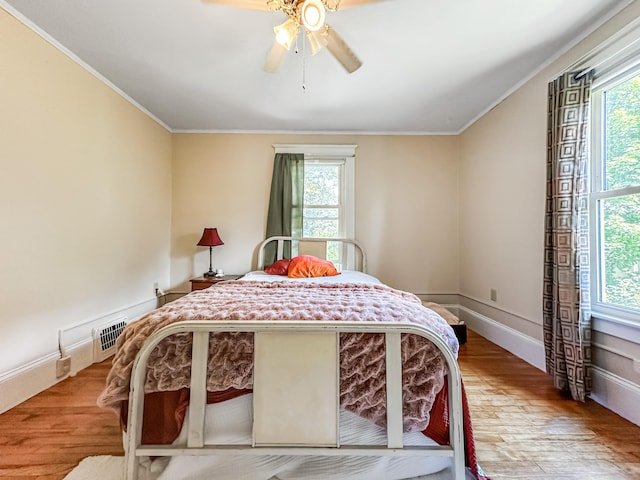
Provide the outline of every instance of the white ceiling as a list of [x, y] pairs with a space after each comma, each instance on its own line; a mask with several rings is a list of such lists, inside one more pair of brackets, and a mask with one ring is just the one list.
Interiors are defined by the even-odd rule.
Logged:
[[[361, 59], [364, 65], [350, 76], [326, 49], [313, 58], [291, 51], [278, 74], [264, 74], [262, 67], [273, 42], [273, 27], [285, 20], [284, 14], [203, 3], [198, 0], [0, 0], [1, 6], [56, 42], [173, 131], [413, 133], [459, 133], [545, 64], [632, 1], [628, 0], [386, 0], [327, 14], [327, 20]], [[306, 77], [306, 93], [302, 89], [303, 72]]]

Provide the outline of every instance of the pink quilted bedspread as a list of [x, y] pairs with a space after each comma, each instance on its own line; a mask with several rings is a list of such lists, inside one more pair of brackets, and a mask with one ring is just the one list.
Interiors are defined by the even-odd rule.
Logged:
[[[431, 310], [424, 307], [415, 295], [382, 285], [364, 284], [320, 284], [284, 282], [232, 281], [219, 283], [207, 289], [193, 292], [148, 314], [141, 319], [128, 325], [117, 341], [117, 350], [106, 386], [98, 400], [98, 406], [118, 409], [121, 401], [128, 399], [130, 377], [133, 361], [145, 339], [153, 332], [166, 325], [183, 320], [310, 320], [411, 322], [427, 326], [445, 339], [453, 352], [457, 354], [458, 342], [447, 322]], [[341, 369], [340, 374], [341, 406], [382, 426], [386, 425], [386, 409], [384, 335], [351, 333], [341, 334], [340, 347]], [[404, 422], [405, 431], [424, 430], [429, 422], [429, 412], [437, 394], [443, 386], [446, 371], [444, 359], [436, 347], [425, 339], [412, 335], [402, 335]], [[253, 335], [245, 333], [219, 333], [210, 336], [209, 374], [207, 389], [213, 393], [231, 388], [243, 389], [252, 387]], [[177, 334], [162, 341], [150, 356], [145, 387], [146, 393], [189, 388], [191, 349], [191, 334]]]

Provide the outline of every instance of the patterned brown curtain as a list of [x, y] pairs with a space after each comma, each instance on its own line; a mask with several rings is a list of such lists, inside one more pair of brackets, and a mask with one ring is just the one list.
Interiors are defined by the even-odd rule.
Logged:
[[584, 401], [591, 389], [591, 331], [589, 287], [589, 243], [588, 212], [589, 176], [588, 157], [588, 122], [590, 89], [592, 73], [576, 78], [575, 73], [565, 73], [549, 84], [548, 111], [547, 168], [547, 191], [545, 225], [545, 248], [543, 304], [543, 322], [546, 368], [557, 388], [569, 392], [574, 399]]

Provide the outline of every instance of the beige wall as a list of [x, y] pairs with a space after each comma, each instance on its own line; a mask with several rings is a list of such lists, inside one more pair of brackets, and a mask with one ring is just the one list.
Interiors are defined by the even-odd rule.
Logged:
[[204, 226], [217, 227], [225, 245], [213, 249], [214, 268], [219, 267], [230, 273], [242, 273], [255, 268], [256, 260], [255, 248], [264, 238], [274, 152], [273, 144], [356, 144], [356, 238], [364, 244], [369, 255], [369, 272], [392, 286], [419, 293], [431, 292], [444, 293], [458, 292], [457, 267], [458, 263], [457, 242], [458, 232], [457, 149], [456, 138], [448, 136], [352, 136], [214, 134], [179, 134], [174, 136], [173, 163], [173, 236], [171, 259], [171, 283], [174, 288], [185, 291], [189, 289], [187, 280], [208, 270], [209, 249], [195, 246]]
[[[622, 27], [640, 16], [640, 2], [635, 2], [527, 83], [463, 133], [460, 137], [460, 290], [464, 303], [491, 312], [491, 317], [529, 336], [542, 340], [542, 272], [546, 168], [546, 116], [547, 84], [561, 72]], [[637, 356], [638, 344], [596, 333], [594, 353], [596, 367], [637, 384], [640, 377], [633, 372], [630, 357]], [[493, 286], [498, 290], [497, 302], [490, 301], [489, 292]], [[610, 345], [624, 356], [600, 349], [598, 345]]]
[[2, 221], [0, 240], [0, 299], [0, 374], [56, 351], [58, 328], [92, 319], [154, 297], [153, 282], [168, 288], [171, 196], [171, 138], [170, 133], [0, 8], [0, 217]]
[[[546, 165], [546, 80], [538, 77], [514, 94], [467, 130], [460, 138], [460, 293], [511, 312], [530, 321], [511, 326], [541, 340], [542, 271]], [[491, 288], [497, 289], [497, 303], [490, 300]]]

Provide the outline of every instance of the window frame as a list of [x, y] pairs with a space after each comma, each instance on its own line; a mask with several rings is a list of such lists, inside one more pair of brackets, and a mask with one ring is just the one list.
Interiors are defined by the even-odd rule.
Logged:
[[[355, 240], [355, 153], [357, 145], [314, 144], [274, 144], [275, 153], [303, 153], [305, 163], [337, 163], [343, 165], [342, 171], [340, 199], [342, 208], [339, 228], [343, 238]], [[353, 245], [344, 245], [341, 254], [341, 259], [347, 258], [347, 263], [343, 264], [343, 268], [351, 270], [355, 269], [355, 250]]]
[[589, 198], [590, 260], [591, 273], [590, 282], [591, 312], [601, 330], [613, 334], [619, 333], [620, 328], [637, 330], [632, 336], [636, 338], [640, 338], [640, 309], [628, 308], [621, 305], [602, 302], [603, 276], [603, 261], [600, 244], [603, 236], [604, 222], [600, 223], [601, 201], [608, 199], [619, 198], [633, 194], [640, 194], [640, 185], [610, 190], [604, 189], [604, 162], [606, 162], [605, 105], [605, 92], [640, 74], [639, 58], [635, 56], [632, 61], [623, 62], [618, 68], [609, 70], [606, 74], [595, 78], [591, 88], [590, 115], [590, 165], [591, 181]]

